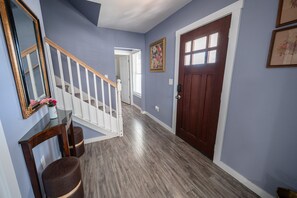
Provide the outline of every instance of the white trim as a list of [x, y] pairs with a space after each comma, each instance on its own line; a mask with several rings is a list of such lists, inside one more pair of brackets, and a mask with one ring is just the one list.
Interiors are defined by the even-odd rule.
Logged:
[[140, 107], [134, 103], [132, 105], [138, 109], [140, 110], [141, 113], [142, 111], [141, 107]]
[[84, 140], [85, 144], [88, 144], [101, 141], [109, 139], [116, 137], [118, 136], [116, 135], [105, 135], [103, 136], [97, 137], [86, 139]]
[[[135, 66], [136, 63], [134, 62], [133, 55], [137, 53], [140, 53], [140, 63], [141, 71], [140, 76], [141, 74], [141, 80], [143, 76], [142, 61], [142, 54], [141, 50], [134, 50], [131, 54], [131, 67], [132, 71], [131, 75], [132, 79], [131, 83], [132, 87], [132, 95], [137, 97], [141, 99], [143, 90], [142, 91], [142, 86], [140, 92], [139, 94], [139, 92], [135, 92], [134, 89], [134, 80], [136, 73], [134, 70]], [[139, 73], [136, 74], [139, 75]], [[135, 102], [131, 103], [132, 104]], [[142, 80], [141, 81], [142, 83]]]
[[129, 79], [130, 87], [130, 104], [134, 104], [133, 91], [133, 72], [132, 53], [129, 55], [129, 77], [130, 81]]
[[114, 52], [115, 55], [122, 55], [127, 56], [131, 55], [132, 50], [130, 49], [122, 50], [124, 49], [115, 49]]
[[262, 198], [272, 198], [274, 197], [253, 183], [236, 171], [227, 165], [224, 162], [220, 161], [219, 161], [215, 163], [225, 171], [244, 185], [254, 192]]
[[[129, 69], [129, 92], [130, 104], [132, 104], [134, 103], [133, 98], [133, 72], [132, 57], [133, 49], [128, 50], [128, 47], [126, 50], [118, 48], [116, 49], [115, 47], [114, 53], [115, 59], [117, 55], [118, 56], [126, 56], [128, 57]], [[115, 72], [117, 69], [117, 64], [115, 61]]]
[[22, 197], [20, 192], [19, 187], [11, 158], [6, 139], [3, 129], [1, 119], [0, 122], [0, 148], [1, 152], [0, 173], [0, 197], [13, 198], [18, 198]]
[[149, 113], [145, 111], [141, 111], [141, 113], [146, 115], [152, 119], [166, 129], [170, 132], [173, 133], [173, 131], [171, 127], [170, 127], [166, 124], [154, 116]]
[[137, 97], [141, 99], [141, 97], [142, 97], [140, 93], [136, 92], [133, 91], [133, 96]]

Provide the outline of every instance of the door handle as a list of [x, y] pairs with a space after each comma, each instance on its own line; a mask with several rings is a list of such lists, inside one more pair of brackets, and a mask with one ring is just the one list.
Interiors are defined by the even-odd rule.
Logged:
[[181, 95], [178, 94], [175, 98], [178, 100], [182, 99], [181, 98]]

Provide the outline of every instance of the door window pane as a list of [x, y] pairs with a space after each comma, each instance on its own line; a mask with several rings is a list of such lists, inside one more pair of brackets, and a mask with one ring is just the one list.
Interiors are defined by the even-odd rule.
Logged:
[[194, 40], [193, 47], [193, 51], [205, 49], [206, 48], [206, 44], [207, 38], [205, 35], [205, 37], [199, 38]]
[[208, 58], [207, 63], [215, 63], [216, 61], [216, 52], [218, 51], [215, 50], [211, 50], [213, 51], [209, 51], [208, 54]]
[[205, 62], [205, 54], [207, 53], [203, 52], [199, 52], [201, 53], [196, 53], [192, 55], [192, 63], [193, 65], [200, 64], [204, 64]]
[[191, 52], [191, 46], [192, 42], [190, 41], [189, 41], [185, 43], [185, 53], [187, 53]]
[[213, 33], [215, 34], [211, 34], [209, 37], [209, 47], [216, 47], [218, 42], [218, 33]]
[[186, 66], [190, 65], [190, 61], [191, 55], [185, 55], [184, 64]]

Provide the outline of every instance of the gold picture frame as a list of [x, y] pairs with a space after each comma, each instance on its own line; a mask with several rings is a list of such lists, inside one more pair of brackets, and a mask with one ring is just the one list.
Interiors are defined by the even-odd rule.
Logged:
[[[9, 0], [0, 0], [0, 8], [1, 20], [4, 32], [7, 48], [11, 64], [12, 70], [14, 77], [16, 88], [18, 94], [20, 106], [22, 111], [22, 115], [24, 119], [30, 117], [33, 113], [38, 111], [43, 105], [41, 105], [37, 102], [32, 102], [28, 92], [28, 88], [26, 85], [26, 80], [24, 76], [27, 72], [24, 68], [24, 64], [21, 59], [24, 58], [24, 54], [30, 54], [33, 50], [39, 55], [40, 65], [41, 69], [40, 74], [43, 78], [44, 88], [44, 93], [42, 97], [50, 97], [49, 85], [46, 66], [45, 60], [45, 56], [39, 21], [37, 17], [30, 9], [22, 0], [17, 0], [13, 1]], [[31, 19], [35, 30], [34, 32], [36, 39], [37, 44], [21, 52], [20, 45], [12, 9], [15, 9], [16, 7], [24, 12]], [[10, 6], [12, 1], [14, 3], [14, 7]]]
[[150, 71], [153, 72], [165, 72], [166, 60], [166, 39], [165, 37], [161, 39], [150, 44]]
[[297, 21], [297, 0], [279, 0], [278, 14], [276, 23], [276, 27], [284, 26], [289, 24], [296, 23]]
[[273, 31], [271, 41], [269, 53], [267, 62], [267, 66], [268, 68], [281, 67], [296, 67], [297, 65], [297, 25], [295, 26], [289, 27]]

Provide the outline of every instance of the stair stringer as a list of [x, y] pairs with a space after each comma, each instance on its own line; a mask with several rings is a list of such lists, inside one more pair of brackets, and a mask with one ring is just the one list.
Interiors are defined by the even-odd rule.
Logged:
[[[103, 113], [103, 111], [92, 106], [89, 106], [89, 104], [83, 101], [76, 97], [74, 97], [70, 94], [66, 92], [65, 91], [63, 95], [63, 90], [59, 88], [55, 87], [55, 94], [56, 98], [58, 101], [57, 105], [59, 109], [70, 110], [72, 110], [73, 114], [73, 121], [74, 121], [95, 131], [103, 134], [111, 138], [113, 137], [120, 136], [117, 132], [117, 118], [113, 117], [106, 113]], [[98, 122], [101, 121], [104, 120], [105, 123], [105, 124]], [[97, 119], [97, 115], [98, 116], [102, 117]], [[73, 105], [75, 109], [71, 109]]]
[[93, 130], [102, 134], [104, 134], [104, 139], [109, 139], [114, 137], [118, 137], [119, 135], [117, 133], [113, 132], [113, 133], [108, 130], [105, 129], [101, 127], [99, 127], [95, 125], [76, 116], [73, 116], [72, 120], [77, 123]]

